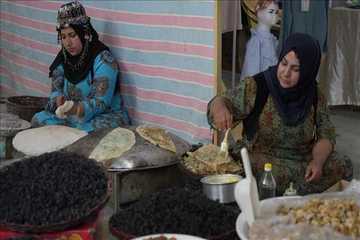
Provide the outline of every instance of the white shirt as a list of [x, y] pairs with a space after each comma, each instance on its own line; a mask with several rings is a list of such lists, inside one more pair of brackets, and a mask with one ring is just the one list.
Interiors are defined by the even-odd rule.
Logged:
[[241, 80], [248, 76], [252, 76], [267, 69], [269, 67], [277, 64], [278, 59], [277, 57], [276, 50], [278, 46], [278, 41], [274, 35], [271, 32], [256, 28], [252, 28], [251, 31], [251, 37], [247, 43], [245, 56], [240, 78]]

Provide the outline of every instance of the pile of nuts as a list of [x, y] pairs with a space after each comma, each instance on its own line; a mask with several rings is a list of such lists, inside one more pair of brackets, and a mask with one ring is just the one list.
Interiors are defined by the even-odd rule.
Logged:
[[320, 227], [325, 226], [330, 226], [335, 230], [345, 235], [351, 236], [356, 238], [360, 237], [360, 208], [354, 200], [334, 199], [311, 199], [304, 205], [300, 207], [287, 207], [283, 206], [278, 209], [278, 214], [285, 215], [290, 215], [293, 223], [305, 223]]

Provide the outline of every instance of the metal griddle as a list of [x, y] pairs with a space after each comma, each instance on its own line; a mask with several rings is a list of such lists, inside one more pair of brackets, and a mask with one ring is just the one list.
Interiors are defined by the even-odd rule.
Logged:
[[[133, 131], [135, 135], [136, 141], [135, 145], [129, 150], [117, 158], [112, 159], [107, 162], [107, 168], [112, 177], [113, 189], [112, 201], [116, 212], [119, 208], [119, 205], [137, 200], [147, 194], [158, 190], [164, 187], [168, 187], [173, 185], [180, 181], [181, 176], [178, 170], [177, 165], [180, 161], [182, 155], [191, 149], [191, 144], [171, 133], [168, 133], [175, 145], [177, 150], [176, 154], [172, 152], [156, 146], [142, 138], [136, 131], [136, 127], [132, 126], [126, 128]], [[88, 157], [96, 146], [106, 134], [113, 129], [103, 129], [91, 133], [65, 148], [64, 151], [75, 152], [84, 156]]]

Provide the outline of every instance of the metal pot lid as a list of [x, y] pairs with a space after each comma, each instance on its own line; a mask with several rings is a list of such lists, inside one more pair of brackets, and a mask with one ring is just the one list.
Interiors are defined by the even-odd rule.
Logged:
[[190, 150], [191, 144], [187, 142], [181, 138], [171, 133], [168, 133], [175, 145], [177, 150], [176, 154], [167, 150], [161, 148], [150, 143], [144, 139], [136, 132], [134, 127], [129, 128], [134, 131], [136, 138], [136, 143], [130, 150], [126, 152], [118, 158], [113, 159], [112, 163], [108, 170], [111, 171], [122, 171], [137, 170], [153, 168], [162, 167], [175, 164], [179, 162], [182, 155], [186, 152]]

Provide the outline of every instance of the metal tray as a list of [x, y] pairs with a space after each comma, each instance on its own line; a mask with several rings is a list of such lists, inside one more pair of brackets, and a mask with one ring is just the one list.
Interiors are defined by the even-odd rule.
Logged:
[[[177, 150], [176, 154], [170, 151], [161, 148], [152, 144], [141, 137], [136, 131], [136, 126], [131, 126], [126, 128], [134, 132], [136, 139], [135, 145], [129, 150], [117, 158], [111, 159], [105, 164], [109, 172], [122, 172], [132, 170], [138, 170], [169, 166], [178, 163], [180, 160], [182, 155], [191, 148], [191, 144], [171, 133], [168, 133], [175, 145]], [[96, 146], [104, 136], [114, 129], [103, 129], [92, 132], [62, 150], [69, 152], [74, 152], [83, 156], [88, 157]]]
[[161, 148], [143, 139], [139, 134], [134, 131], [136, 138], [136, 142], [134, 146], [128, 151], [118, 158], [113, 159], [112, 163], [108, 169], [108, 171], [122, 171], [147, 169], [167, 166], [175, 164], [179, 162], [183, 154], [188, 151], [192, 147], [189, 143], [182, 139], [171, 133], [168, 133], [175, 145], [177, 150], [176, 154], [170, 151]]

